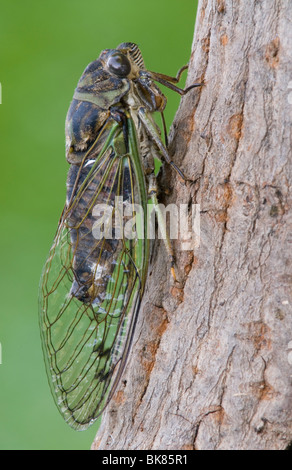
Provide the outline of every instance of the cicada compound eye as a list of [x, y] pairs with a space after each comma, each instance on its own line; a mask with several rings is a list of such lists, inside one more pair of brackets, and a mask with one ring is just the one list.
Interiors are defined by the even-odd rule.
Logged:
[[122, 78], [122, 77], [126, 77], [130, 73], [131, 69], [131, 65], [127, 57], [123, 54], [119, 52], [114, 52], [109, 58], [107, 62], [107, 65], [110, 72]]

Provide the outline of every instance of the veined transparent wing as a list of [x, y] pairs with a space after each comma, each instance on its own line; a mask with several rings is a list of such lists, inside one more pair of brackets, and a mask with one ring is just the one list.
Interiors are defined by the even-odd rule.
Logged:
[[[91, 425], [111, 399], [126, 362], [133, 335], [144, 287], [148, 260], [148, 249], [146, 231], [147, 197], [143, 172], [141, 166], [133, 121], [128, 116], [127, 123], [128, 134], [127, 138], [119, 125], [115, 125], [109, 134], [105, 144], [96, 158], [93, 152], [88, 154], [80, 166], [71, 165], [68, 178], [67, 193], [67, 204], [61, 217], [57, 233], [42, 275], [40, 290], [40, 318], [42, 341], [48, 377], [53, 395], [60, 411], [68, 423], [75, 429], [82, 430]], [[127, 209], [127, 214], [137, 214], [137, 205], [142, 208], [141, 218], [134, 225], [128, 216], [123, 218], [122, 210]], [[110, 216], [95, 219], [96, 209], [101, 204], [108, 206]], [[126, 237], [124, 231], [127, 222], [133, 228], [131, 236]], [[100, 236], [102, 224], [104, 236], [96, 237], [96, 230]], [[115, 203], [118, 196], [120, 206]]]

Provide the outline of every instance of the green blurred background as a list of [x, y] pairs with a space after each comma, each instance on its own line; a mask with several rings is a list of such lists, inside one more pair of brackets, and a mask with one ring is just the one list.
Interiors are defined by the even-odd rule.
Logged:
[[[55, 231], [65, 198], [65, 184], [68, 167], [64, 154], [64, 120], [75, 86], [86, 65], [97, 57], [102, 49], [114, 47], [124, 41], [138, 42], [148, 69], [172, 75], [189, 60], [195, 19], [196, 0], [148, 0], [143, 3], [131, 0], [102, 2], [97, 0], [53, 0], [47, 1], [27, 0], [0, 0], [0, 81], [2, 85], [2, 103], [0, 107], [0, 132], [1, 172], [0, 199], [1, 209], [0, 340], [2, 348], [2, 363], [0, 367], [0, 449], [89, 449], [97, 429], [97, 424], [81, 434], [70, 429], [57, 410], [51, 396], [44, 369], [38, 326], [37, 305], [39, 277]], [[180, 98], [168, 90], [167, 125], [171, 125]]]

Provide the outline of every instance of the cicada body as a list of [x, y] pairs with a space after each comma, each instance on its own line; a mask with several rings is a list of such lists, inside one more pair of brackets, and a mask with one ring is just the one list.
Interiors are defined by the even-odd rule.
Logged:
[[[129, 353], [146, 281], [149, 255], [149, 244], [147, 238], [147, 202], [150, 197], [153, 204], [157, 205], [154, 163], [155, 158], [167, 160], [178, 171], [169, 158], [152, 115], [156, 111], [163, 112], [167, 100], [153, 80], [163, 83], [182, 94], [186, 92], [172, 85], [179, 80], [180, 74], [174, 78], [146, 71], [139, 47], [132, 43], [123, 43], [115, 49], [106, 50], [86, 68], [77, 86], [66, 118], [66, 158], [70, 165], [67, 182], [67, 198], [54, 241], [44, 268], [40, 288], [40, 322], [42, 342], [49, 383], [58, 408], [70, 426], [79, 430], [85, 429], [93, 423], [102, 412], [112, 397], [122, 373]], [[173, 259], [171, 247], [167, 242], [167, 248], [172, 264]], [[131, 222], [132, 231], [126, 226]], [[140, 207], [140, 219], [136, 217]]]

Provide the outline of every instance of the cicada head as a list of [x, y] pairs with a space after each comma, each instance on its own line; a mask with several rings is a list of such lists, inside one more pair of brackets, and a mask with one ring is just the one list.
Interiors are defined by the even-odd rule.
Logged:
[[159, 111], [163, 111], [166, 105], [166, 98], [161, 91], [156, 85], [153, 80], [152, 73], [146, 70], [143, 58], [139, 47], [133, 43], [128, 42], [120, 44], [115, 50], [106, 50], [102, 52], [99, 58], [104, 65], [104, 70], [111, 75], [120, 79], [128, 80], [132, 84], [128, 93], [123, 96], [123, 101], [133, 107], [145, 106], [150, 112]]
[[[111, 109], [115, 106], [136, 109], [144, 107], [151, 113], [157, 111], [162, 112], [166, 105], [166, 98], [154, 82], [155, 78], [153, 73], [146, 70], [143, 58], [140, 49], [136, 44], [128, 42], [120, 44], [116, 49], [104, 49], [98, 58], [87, 66], [78, 83], [66, 118], [66, 156], [69, 163], [80, 164], [94, 144], [99, 133], [105, 124], [111, 117]], [[96, 146], [97, 153], [101, 149], [102, 139], [98, 139], [100, 144]]]

